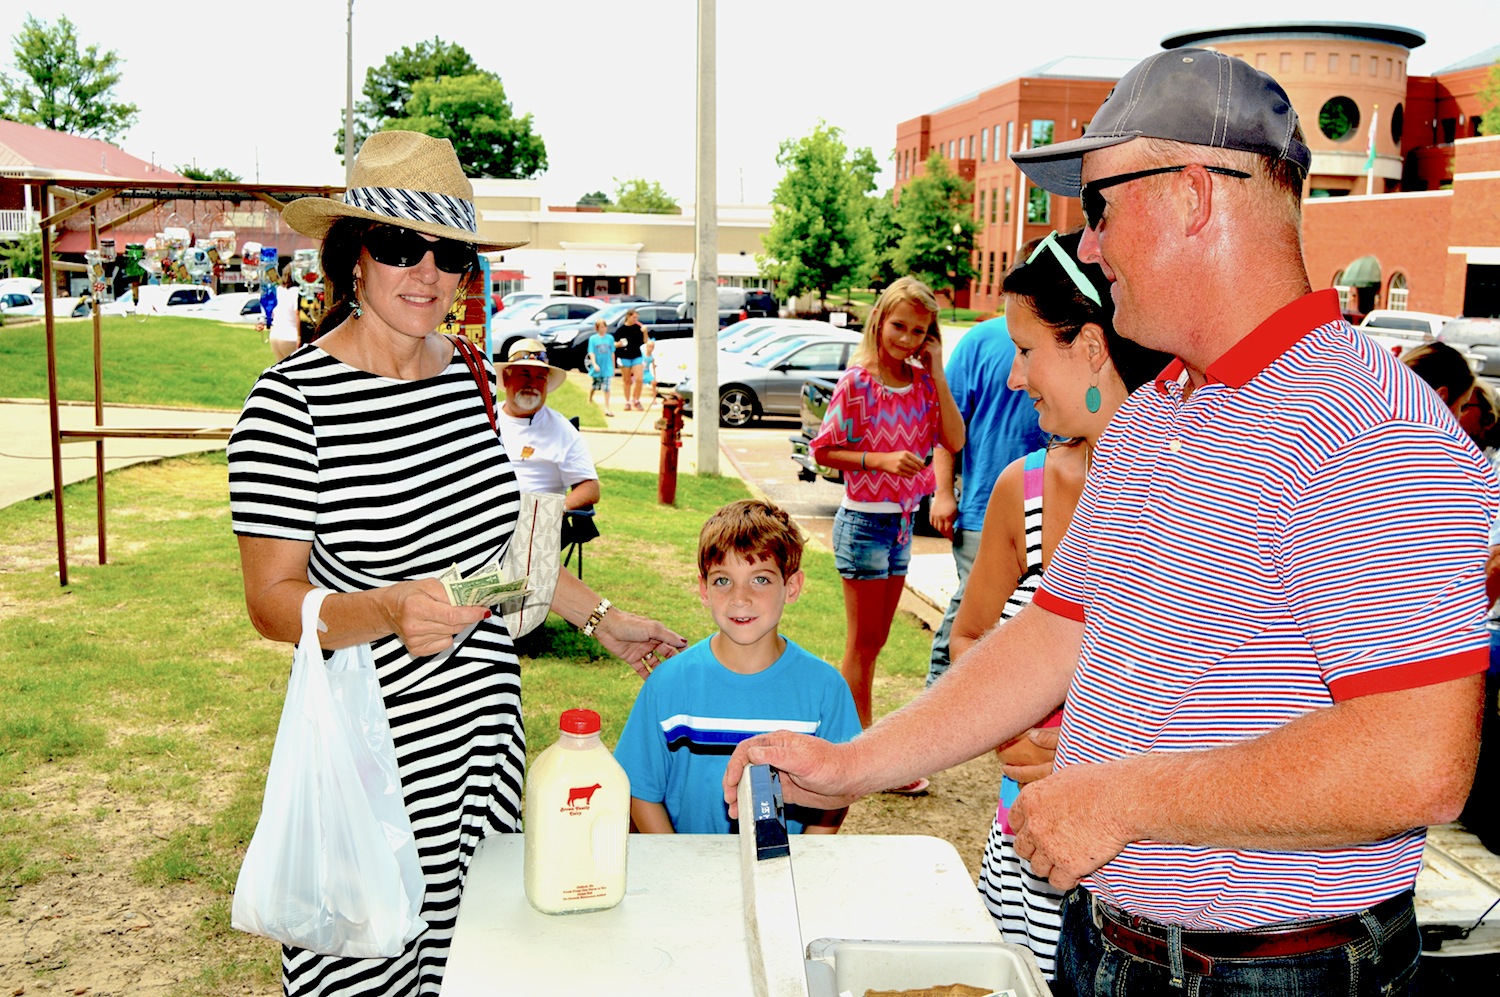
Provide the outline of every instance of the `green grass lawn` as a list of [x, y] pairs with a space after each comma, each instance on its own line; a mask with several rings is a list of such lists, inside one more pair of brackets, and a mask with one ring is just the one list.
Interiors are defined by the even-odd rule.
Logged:
[[[101, 325], [103, 399], [106, 403], [239, 410], [258, 375], [275, 360], [263, 333], [252, 326], [176, 316], [104, 316]], [[46, 328], [40, 321], [0, 327], [0, 398], [47, 398]], [[66, 319], [55, 322], [59, 398], [68, 401], [93, 400], [93, 324], [91, 319]], [[587, 403], [585, 390], [566, 382], [548, 401], [567, 416], [579, 415], [583, 427], [601, 427], [606, 423], [601, 411]]]
[[[9, 921], [17, 891], [52, 878], [118, 873], [146, 886], [190, 891], [202, 916], [175, 944], [209, 964], [201, 975], [178, 984], [172, 995], [229, 994], [272, 986], [280, 971], [276, 945], [234, 932], [228, 924], [228, 898], [259, 811], [265, 774], [285, 690], [291, 647], [260, 639], [245, 616], [236, 544], [230, 532], [225, 458], [212, 454], [136, 466], [111, 474], [108, 566], [89, 564], [95, 538], [74, 536], [69, 587], [56, 584], [52, 503], [35, 500], [0, 509], [0, 920]], [[603, 535], [588, 546], [586, 582], [625, 608], [655, 616], [693, 641], [709, 634], [711, 623], [696, 594], [696, 536], [708, 512], [747, 493], [736, 479], [680, 477], [675, 508], [655, 503], [655, 475], [604, 470], [598, 523]], [[582, 705], [601, 712], [607, 743], [616, 740], [641, 681], [629, 667], [555, 617], [547, 622], [551, 653], [522, 663], [528, 756], [553, 742], [560, 711]], [[783, 618], [783, 632], [826, 660], [838, 660], [845, 630], [840, 585], [829, 552], [812, 550], [806, 555], [807, 591]], [[928, 634], [902, 613], [881, 661], [875, 713], [886, 712], [918, 693], [926, 670]], [[86, 482], [65, 489], [68, 517], [74, 523], [94, 523], [94, 485]], [[116, 814], [149, 808], [159, 822], [129, 830]]]

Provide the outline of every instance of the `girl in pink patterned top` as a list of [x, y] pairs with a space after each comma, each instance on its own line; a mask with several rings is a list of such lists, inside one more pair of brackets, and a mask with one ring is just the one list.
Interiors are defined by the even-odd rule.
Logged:
[[[934, 491], [934, 476], [929, 464], [935, 442], [955, 454], [964, 446], [965, 428], [944, 376], [936, 297], [926, 285], [912, 277], [902, 277], [885, 290], [873, 308], [849, 368], [840, 379], [821, 426], [809, 447], [817, 463], [844, 471], [847, 492], [835, 518], [833, 541], [845, 597], [847, 632], [842, 672], [852, 691], [863, 727], [871, 724], [871, 694], [876, 660], [886, 641], [904, 583], [910, 552], [912, 517], [922, 497]], [[901, 789], [920, 793], [925, 781]]]

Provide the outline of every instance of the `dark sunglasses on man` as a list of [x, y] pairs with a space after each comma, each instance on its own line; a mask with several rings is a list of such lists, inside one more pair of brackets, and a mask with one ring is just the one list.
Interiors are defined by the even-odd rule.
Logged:
[[[1186, 170], [1191, 163], [1150, 169], [1106, 177], [1084, 184], [1079, 192], [1088, 227], [1097, 231], [1102, 224], [1107, 203], [1100, 192], [1104, 189], [1151, 176]], [[1220, 166], [1204, 165], [1206, 172], [1247, 180], [1252, 174]]]
[[432, 253], [436, 267], [446, 273], [463, 275], [476, 265], [477, 259], [474, 247], [462, 241], [440, 238], [433, 242], [415, 231], [394, 226], [378, 225], [370, 229], [364, 240], [364, 248], [377, 263], [400, 268], [410, 268], [419, 264], [428, 252]]

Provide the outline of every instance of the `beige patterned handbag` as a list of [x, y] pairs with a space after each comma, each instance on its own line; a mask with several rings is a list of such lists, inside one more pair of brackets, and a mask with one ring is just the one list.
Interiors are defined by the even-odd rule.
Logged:
[[520, 496], [521, 508], [515, 531], [501, 566], [502, 577], [509, 581], [526, 577], [528, 593], [521, 599], [501, 604], [498, 608], [513, 640], [527, 634], [545, 620], [554, 594], [560, 570], [561, 525], [565, 498], [560, 494], [524, 492]]

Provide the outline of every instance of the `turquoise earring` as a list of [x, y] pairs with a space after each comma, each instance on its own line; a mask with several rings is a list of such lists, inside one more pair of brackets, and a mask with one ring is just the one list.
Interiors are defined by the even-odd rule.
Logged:
[[[1095, 384], [1091, 384], [1087, 390], [1085, 396], [1085, 404], [1088, 411], [1092, 414], [1098, 413], [1102, 405], [1102, 399], [1099, 387]], [[1097, 373], [1094, 378], [1097, 379]]]

